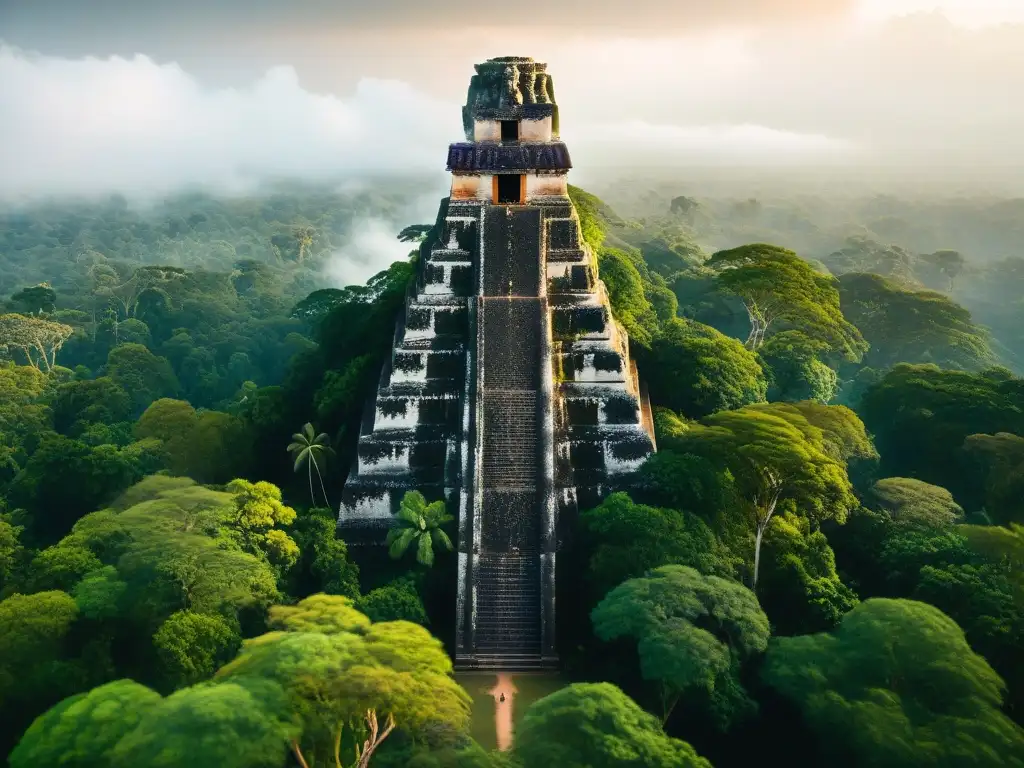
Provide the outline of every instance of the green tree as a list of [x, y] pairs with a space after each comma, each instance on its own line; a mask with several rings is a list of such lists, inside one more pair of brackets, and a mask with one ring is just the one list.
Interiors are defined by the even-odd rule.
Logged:
[[196, 683], [211, 677], [218, 667], [232, 658], [237, 652], [241, 644], [241, 639], [237, 631], [218, 615], [200, 614], [188, 611], [179, 611], [168, 617], [152, 638], [164, 673], [173, 688], [177, 688]]
[[777, 406], [748, 406], [738, 410], [717, 413], [673, 436], [662, 440], [663, 446], [684, 453], [690, 453], [723, 463], [732, 473], [737, 491], [746, 504], [753, 523], [754, 541], [752, 583], [756, 589], [763, 534], [780, 506], [790, 506], [815, 523], [828, 519], [844, 520], [848, 511], [857, 505], [844, 462], [836, 455], [834, 442], [826, 439], [826, 432], [813, 424], [796, 409], [784, 404], [771, 404]]
[[535, 702], [527, 711], [517, 731], [514, 752], [524, 766], [556, 765], [565, 768], [710, 768], [710, 763], [698, 755], [689, 744], [665, 735], [657, 718], [645, 712], [618, 688], [608, 683], [585, 684], [575, 683]]
[[196, 410], [188, 402], [169, 398], [161, 398], [151, 403], [138, 419], [134, 431], [135, 435], [138, 439], [155, 438], [169, 445], [175, 441], [184, 441], [195, 426], [197, 417]]
[[775, 516], [766, 531], [764, 542], [765, 553], [758, 592], [759, 600], [770, 620], [775, 635], [792, 635], [823, 631], [834, 628], [846, 613], [858, 603], [857, 595], [841, 579], [837, 571], [835, 555], [823, 533], [812, 529], [808, 520], [792, 513], [784, 513]]
[[51, 546], [36, 554], [29, 567], [29, 581], [34, 591], [60, 590], [69, 592], [84, 576], [102, 565], [99, 559], [87, 548], [69, 544]]
[[100, 507], [138, 478], [130, 459], [112, 446], [89, 447], [78, 441], [59, 435], [52, 435], [45, 438], [10, 485], [9, 497], [16, 505], [29, 511], [26, 532], [34, 543], [45, 545], [54, 542], [68, 532], [75, 521], [85, 514]]
[[876, 506], [887, 513], [896, 524], [911, 526], [922, 526], [928, 528], [947, 528], [963, 519], [964, 511], [954, 500], [951, 493], [944, 488], [910, 478], [886, 478], [876, 482], [871, 490], [870, 501]]
[[30, 724], [33, 716], [80, 688], [86, 673], [69, 652], [69, 640], [79, 613], [74, 600], [62, 591], [46, 591], [27, 595], [15, 593], [0, 602], [0, 714], [6, 724], [0, 732], [0, 750], [6, 753], [19, 733]]
[[109, 377], [101, 377], [96, 379], [66, 382], [58, 386], [50, 398], [50, 404], [53, 414], [53, 423], [55, 431], [70, 436], [79, 436], [89, 424], [119, 422], [129, 418], [131, 411], [131, 400], [127, 392]]
[[245, 685], [231, 683], [203, 684], [181, 690], [145, 709], [138, 723], [120, 739], [111, 753], [110, 765], [114, 768], [145, 765], [154, 768], [178, 768], [184, 764], [201, 768], [278, 768], [285, 763], [288, 742], [299, 730], [288, 714], [279, 686], [262, 681], [247, 681]]
[[289, 526], [296, 518], [296, 511], [283, 503], [280, 488], [264, 481], [253, 483], [239, 478], [226, 485], [226, 490], [233, 495], [234, 509], [227, 521], [230, 529], [245, 551], [263, 556], [286, 570], [297, 561], [299, 554], [298, 546], [285, 532], [276, 526]]
[[315, 468], [320, 483], [326, 506], [330, 507], [317, 459], [318, 454], [324, 462], [331, 451], [329, 437], [324, 433], [317, 434], [312, 424], [306, 423], [303, 427], [301, 432], [293, 434], [292, 441], [286, 450], [295, 456], [294, 471], [298, 471], [303, 464], [307, 465], [311, 501], [315, 506], [316, 500], [313, 493], [312, 472]]
[[[705, 521], [720, 538], [730, 531], [739, 530], [742, 537], [743, 522], [737, 526], [735, 510], [744, 503], [738, 495], [734, 476], [715, 456], [678, 450], [670, 446], [682, 444], [673, 441], [690, 428], [667, 410], [659, 409], [655, 412], [656, 431], [660, 449], [646, 460], [638, 472], [639, 480], [632, 495], [648, 504], [665, 508], [691, 510]], [[684, 426], [678, 434], [665, 427], [672, 419]]]
[[871, 347], [864, 359], [865, 365], [883, 370], [898, 363], [934, 363], [946, 368], [977, 370], [993, 365], [994, 359], [987, 333], [973, 322], [969, 311], [939, 293], [904, 290], [878, 275], [866, 274], [849, 274], [839, 278], [839, 289], [844, 313], [861, 332]]
[[446, 512], [444, 500], [438, 500], [428, 505], [423, 495], [417, 491], [409, 491], [404, 495], [396, 516], [397, 527], [390, 529], [386, 540], [391, 558], [400, 559], [415, 544], [417, 562], [429, 567], [434, 563], [434, 549], [452, 550], [454, 546], [442, 527], [455, 519]]
[[20, 536], [23, 527], [13, 525], [0, 514], [0, 595], [4, 594], [5, 589], [26, 555], [26, 549], [21, 545]]
[[935, 607], [914, 601], [875, 599], [866, 601], [849, 613], [835, 632], [774, 640], [762, 671], [764, 681], [797, 704], [829, 757], [840, 764], [885, 766], [1024, 766], [1024, 732], [1000, 711], [1003, 683], [985, 660], [972, 651], [958, 625]]
[[129, 393], [136, 414], [140, 414], [156, 399], [176, 396], [181, 387], [168, 360], [157, 356], [141, 344], [126, 343], [113, 348], [107, 358], [107, 374], [116, 383]]
[[42, 765], [64, 768], [103, 768], [112, 765], [112, 752], [122, 738], [133, 729], [160, 700], [159, 694], [131, 680], [117, 680], [63, 700], [34, 721], [10, 755], [10, 768], [35, 768]]
[[770, 382], [767, 396], [770, 401], [784, 400], [789, 401], [811, 400], [823, 403], [829, 403], [837, 394], [839, 382], [836, 372], [818, 358], [828, 353], [828, 346], [820, 341], [812, 339], [799, 330], [789, 330], [771, 335], [759, 350], [759, 357], [769, 372]]
[[48, 283], [41, 283], [35, 286], [25, 288], [11, 296], [10, 300], [16, 311], [31, 315], [52, 314], [56, 309], [56, 293]]
[[720, 410], [732, 409], [764, 400], [767, 386], [763, 371], [756, 358], [738, 342], [705, 325], [680, 319], [673, 319], [666, 323], [653, 341], [651, 351], [644, 359], [644, 371], [654, 402], [681, 412], [692, 418], [700, 418]]
[[580, 514], [580, 528], [583, 545], [589, 554], [586, 582], [598, 600], [615, 587], [628, 579], [640, 577], [653, 568], [669, 564], [690, 566], [705, 574], [727, 575], [730, 569], [726, 564], [727, 558], [714, 534], [704, 521], [692, 513], [635, 504], [626, 493], [618, 492], [610, 495], [599, 506]]
[[335, 765], [342, 765], [342, 751], [354, 753], [354, 766], [365, 768], [383, 741], [399, 726], [412, 734], [432, 729], [464, 734], [469, 715], [470, 698], [451, 678], [452, 665], [441, 645], [423, 628], [407, 622], [371, 623], [343, 597], [314, 596], [293, 607], [276, 609], [270, 619], [286, 631], [269, 633], [247, 643], [238, 657], [219, 672], [216, 679], [245, 685], [247, 680], [256, 679], [275, 682], [285, 688], [291, 710], [302, 724], [301, 736], [292, 741], [292, 750], [301, 765], [332, 758]]
[[154, 476], [141, 481], [112, 502], [112, 508], [87, 515], [79, 521], [62, 545], [86, 546], [102, 560], [116, 568], [117, 579], [125, 584], [122, 600], [125, 615], [131, 616], [136, 642], [148, 644], [153, 635], [170, 615], [180, 610], [222, 615], [233, 623], [244, 616], [258, 621], [270, 604], [279, 598], [272, 567], [262, 556], [240, 550], [241, 533], [233, 526], [239, 516], [238, 501], [233, 494], [204, 488], [185, 478]]
[[686, 566], [668, 565], [654, 569], [644, 578], [630, 579], [612, 590], [591, 613], [596, 635], [606, 641], [626, 636], [636, 639], [643, 679], [656, 682], [660, 689], [663, 717], [666, 722], [678, 699], [689, 689], [713, 690], [720, 679], [730, 675], [735, 663], [765, 651], [770, 633], [769, 623], [752, 592], [738, 583], [714, 576], [705, 576]]
[[50, 378], [30, 366], [16, 366], [8, 362], [0, 361], [0, 482], [5, 484], [10, 481], [38, 445], [41, 439], [52, 427], [51, 412], [41, 396], [51, 382]]
[[1, 314], [0, 319], [0, 347], [12, 354], [16, 350], [22, 353], [29, 365], [50, 374], [55, 370], [57, 353], [74, 333], [74, 329], [70, 326], [36, 316], [30, 317], [17, 314]]
[[821, 435], [826, 452], [836, 460], [849, 464], [857, 460], [873, 462], [878, 459], [878, 453], [871, 439], [868, 435], [864, 424], [855, 412], [846, 406], [838, 405], [827, 405], [813, 401], [803, 401], [794, 403], [773, 403], [754, 407], [785, 418], [802, 430], [806, 431], [806, 425], [821, 431]]
[[907, 365], [899, 364], [865, 392], [858, 410], [866, 426], [873, 435], [881, 456], [880, 469], [884, 476], [910, 477], [947, 488], [965, 509], [973, 511], [984, 506], [986, 478], [963, 448], [970, 435], [1006, 433], [1024, 435], [1024, 385], [1006, 369], [993, 369], [980, 373], [944, 370], [932, 365]]
[[414, 584], [409, 579], [400, 579], [372, 590], [356, 600], [355, 607], [374, 622], [391, 621], [406, 621], [425, 626], [429, 624], [427, 613]]
[[810, 338], [825, 342], [832, 354], [842, 360], [859, 361], [867, 347], [858, 330], [846, 320], [840, 308], [840, 299], [834, 278], [819, 273], [808, 263], [791, 251], [771, 245], [754, 244], [715, 253], [706, 265], [719, 270], [717, 282], [722, 291], [737, 296], [744, 304], [751, 325], [746, 345], [752, 351], [759, 351], [773, 325], [800, 330]]
[[965, 442], [964, 448], [969, 461], [973, 460], [979, 480], [978, 485], [982, 488], [984, 509], [993, 522], [1001, 524], [1024, 523], [1024, 437], [1004, 432], [993, 435], [978, 434], [969, 436]]
[[337, 522], [334, 510], [322, 508], [314, 508], [304, 512], [299, 512], [289, 532], [299, 547], [300, 555], [298, 563], [290, 572], [291, 586], [289, 593], [298, 597], [302, 597], [321, 592], [333, 595], [343, 595], [354, 599], [359, 597], [359, 567], [349, 558], [347, 543], [336, 537]]
[[116, 568], [108, 565], [90, 571], [73, 587], [72, 594], [82, 616], [96, 622], [113, 619], [121, 615], [124, 595], [128, 585], [120, 579]]
[[251, 437], [245, 423], [239, 418], [217, 411], [205, 411], [198, 414], [192, 430], [168, 442], [166, 446], [172, 471], [184, 474], [202, 483], [221, 483], [245, 474], [252, 456]]
[[652, 339], [658, 328], [658, 317], [653, 306], [645, 294], [643, 278], [630, 254], [622, 250], [611, 248], [602, 248], [598, 255], [598, 262], [601, 279], [606, 286], [610, 303], [615, 317], [622, 325], [629, 335], [630, 339], [640, 346], [649, 347]]

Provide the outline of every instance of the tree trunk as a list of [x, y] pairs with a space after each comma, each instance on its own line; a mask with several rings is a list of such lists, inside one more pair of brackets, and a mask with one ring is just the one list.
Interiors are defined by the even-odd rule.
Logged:
[[379, 746], [387, 737], [395, 727], [395, 721], [393, 715], [389, 714], [387, 720], [387, 724], [383, 732], [378, 732], [378, 724], [375, 710], [368, 710], [366, 718], [370, 731], [370, 736], [364, 743], [363, 750], [359, 758], [356, 768], [368, 768], [370, 759], [375, 751]]
[[49, 373], [52, 371], [52, 367], [50, 364], [49, 356], [48, 358], [46, 351], [41, 342], [37, 341], [35, 344], [37, 351], [39, 352], [46, 367], [46, 372]]
[[318, 465], [315, 460], [315, 458], [311, 453], [310, 456], [314, 467], [318, 475], [318, 477], [327, 507], [330, 508], [331, 506], [328, 498], [326, 492], [321, 474]]
[[[781, 494], [781, 483], [771, 491], [771, 496], [769, 500], [763, 508], [764, 512], [763, 516], [759, 517], [756, 522], [754, 567], [753, 576], [752, 590], [756, 591], [757, 584], [759, 573], [760, 553], [763, 535], [772, 518]], [[761, 510], [756, 505], [755, 509]]]
[[663, 727], [667, 724], [668, 720], [676, 705], [681, 697], [678, 693], [674, 696], [670, 696], [663, 683], [661, 686], [661, 695], [663, 714], [662, 723]]
[[293, 739], [291, 742], [291, 747], [294, 755], [302, 768], [309, 768], [309, 767], [302, 753], [297, 741]]
[[758, 522], [755, 538], [755, 552], [753, 574], [753, 583], [752, 588], [756, 593], [759, 571], [760, 553], [763, 535], [764, 531], [767, 526], [767, 522], [764, 525]]
[[746, 347], [751, 350], [755, 349], [759, 330], [760, 322], [757, 314], [750, 305], [744, 304], [748, 313], [748, 317], [751, 327], [748, 337], [745, 343]]

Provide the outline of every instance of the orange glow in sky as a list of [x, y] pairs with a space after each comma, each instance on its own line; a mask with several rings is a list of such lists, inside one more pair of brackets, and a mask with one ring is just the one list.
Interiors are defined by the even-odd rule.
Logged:
[[1024, 0], [859, 0], [859, 17], [870, 20], [881, 20], [892, 16], [918, 12], [940, 11], [955, 23], [970, 26], [984, 26], [1003, 23], [1024, 23]]

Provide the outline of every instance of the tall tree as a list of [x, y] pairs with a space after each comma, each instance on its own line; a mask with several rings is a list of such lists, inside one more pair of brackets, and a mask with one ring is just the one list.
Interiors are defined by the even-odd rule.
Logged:
[[56, 311], [56, 293], [49, 284], [44, 282], [31, 287], [25, 288], [11, 296], [11, 302], [19, 312], [32, 315], [51, 314]]
[[265, 480], [252, 483], [243, 479], [235, 479], [224, 488], [232, 497], [234, 509], [227, 515], [226, 522], [231, 534], [245, 551], [267, 558], [271, 562], [286, 570], [298, 560], [299, 548], [282, 528], [292, 524], [297, 516], [295, 510], [283, 503], [281, 489]]
[[246, 685], [252, 679], [274, 682], [285, 690], [291, 711], [302, 725], [301, 734], [292, 739], [292, 752], [302, 766], [333, 759], [333, 765], [342, 766], [342, 752], [354, 754], [355, 760], [346, 764], [366, 768], [380, 746], [398, 726], [418, 733], [434, 728], [437, 732], [463, 733], [468, 723], [470, 698], [453, 680], [451, 663], [440, 642], [419, 626], [406, 622], [373, 623], [353, 609], [346, 598], [320, 595], [271, 613], [272, 622], [284, 628], [284, 632], [272, 632], [247, 643], [238, 657], [219, 672], [216, 679]]
[[720, 289], [742, 300], [750, 321], [750, 331], [745, 345], [753, 351], [759, 350], [773, 326], [802, 330], [807, 336], [827, 342], [832, 354], [841, 360], [860, 361], [866, 345], [858, 330], [843, 317], [834, 278], [820, 273], [792, 251], [766, 244], [755, 244], [718, 252], [712, 256], [706, 265], [719, 270], [717, 281]]
[[111, 379], [129, 393], [132, 400], [136, 415], [140, 415], [154, 400], [177, 395], [180, 390], [180, 384], [169, 362], [166, 358], [155, 355], [142, 344], [125, 343], [111, 349], [107, 359], [107, 373]]
[[751, 582], [756, 589], [764, 532], [781, 505], [793, 505], [796, 511], [816, 524], [825, 519], [844, 520], [848, 511], [857, 505], [844, 461], [834, 454], [824, 430], [812, 424], [795, 408], [784, 403], [765, 406], [748, 406], [737, 410], [717, 413], [673, 436], [667, 436], [660, 441], [666, 448], [705, 457], [729, 467], [736, 485], [749, 510], [754, 527], [754, 554]]
[[168, 617], [153, 636], [153, 643], [168, 682], [176, 688], [199, 682], [212, 676], [216, 669], [235, 655], [242, 643], [238, 633], [222, 616], [180, 611]]
[[74, 333], [74, 327], [38, 317], [15, 314], [0, 315], [0, 346], [4, 347], [9, 354], [16, 349], [25, 356], [27, 364], [50, 373], [56, 365], [56, 354]]
[[316, 500], [313, 493], [312, 474], [314, 468], [317, 474], [326, 505], [330, 507], [317, 458], [318, 454], [324, 462], [331, 451], [329, 436], [325, 433], [317, 434], [311, 423], [306, 423], [300, 432], [293, 434], [292, 441], [287, 448], [288, 452], [294, 455], [294, 471], [298, 471], [302, 465], [306, 463], [312, 504], [316, 505]]
[[661, 694], [663, 722], [667, 720], [677, 701], [689, 689], [713, 690], [721, 679], [729, 676], [734, 664], [766, 649], [770, 632], [769, 623], [752, 591], [736, 582], [713, 576], [704, 576], [691, 567], [667, 565], [652, 570], [646, 577], [627, 580], [611, 591], [592, 612], [595, 634], [605, 641], [627, 636], [636, 640], [643, 678], [658, 683]]
[[144, 765], [153, 768], [178, 768], [183, 764], [201, 768], [280, 768], [286, 759], [288, 742], [299, 730], [286, 708], [286, 703], [280, 687], [266, 681], [254, 680], [243, 685], [232, 683], [202, 684], [181, 690], [147, 708], [137, 724], [120, 739], [110, 754], [111, 768], [126, 768]]

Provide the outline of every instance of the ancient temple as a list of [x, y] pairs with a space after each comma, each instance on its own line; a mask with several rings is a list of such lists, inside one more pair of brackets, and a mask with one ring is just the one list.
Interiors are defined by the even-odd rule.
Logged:
[[394, 337], [393, 354], [381, 374], [379, 389], [364, 416], [356, 463], [347, 482], [339, 519], [339, 533], [351, 542], [382, 540], [405, 491], [419, 488], [429, 499], [444, 498], [457, 519], [458, 580], [456, 665], [463, 668], [527, 669], [555, 665], [555, 562], [577, 508], [588, 508], [631, 475], [654, 448], [650, 409], [629, 356], [627, 336], [613, 318], [604, 285], [598, 278], [595, 255], [582, 239], [579, 219], [568, 194], [569, 153], [559, 138], [558, 110], [546, 65], [528, 58], [502, 57], [477, 65], [462, 114], [466, 140], [449, 146], [450, 196], [442, 201], [435, 226], [421, 246], [417, 274]]

